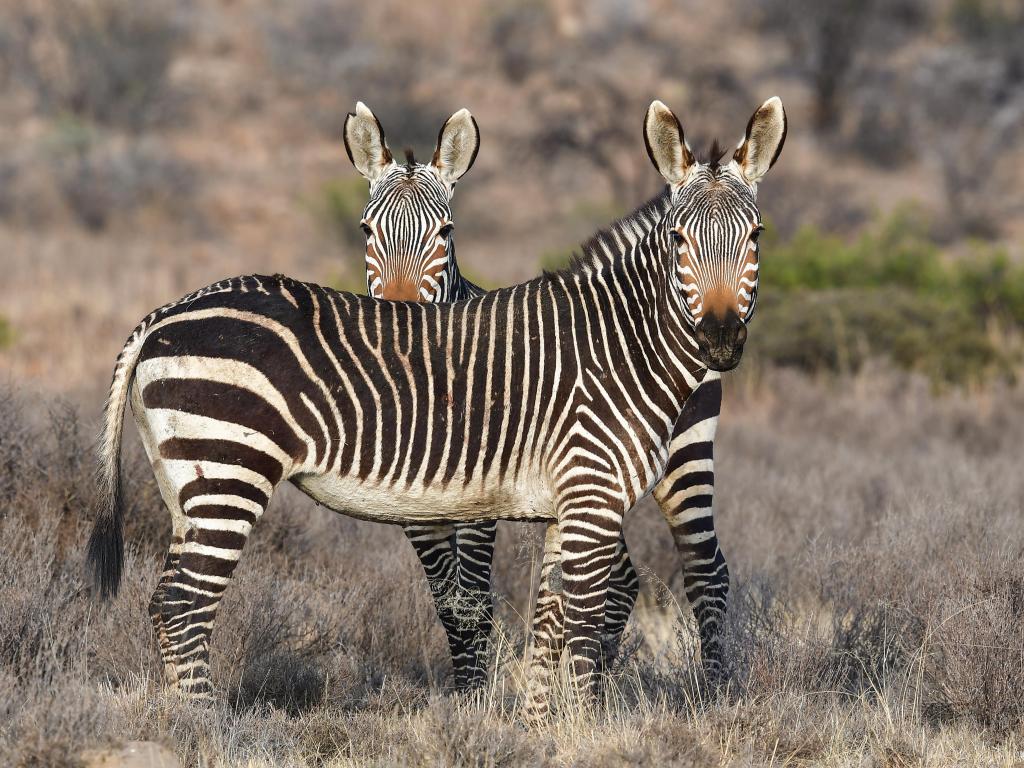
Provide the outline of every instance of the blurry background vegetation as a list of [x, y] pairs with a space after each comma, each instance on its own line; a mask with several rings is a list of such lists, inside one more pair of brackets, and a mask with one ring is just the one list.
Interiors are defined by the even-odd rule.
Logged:
[[[346, 159], [340, 133], [345, 114], [362, 98], [377, 112], [396, 152], [407, 145], [428, 157], [445, 116], [469, 106], [482, 126], [482, 153], [455, 196], [459, 255], [467, 271], [488, 287], [515, 283], [561, 263], [580, 240], [658, 191], [659, 179], [645, 157], [639, 125], [646, 106], [655, 96], [674, 106], [694, 147], [737, 139], [752, 109], [772, 92], [783, 96], [792, 128], [780, 162], [761, 188], [762, 209], [771, 226], [764, 243], [759, 313], [751, 334], [751, 360], [843, 376], [880, 357], [946, 386], [1013, 378], [1021, 363], [1024, 172], [1024, 6], [1013, 0], [726, 0], [461, 2], [432, 8], [341, 0], [162, 2], [155, 0], [76, 0], [67, 3], [0, 1], [0, 222], [5, 272], [0, 288], [0, 361], [18, 377], [64, 391], [69, 380], [90, 400], [105, 387], [107, 363], [139, 316], [183, 292], [233, 273], [278, 271], [351, 289], [362, 288], [360, 217], [367, 190]], [[97, 340], [98, 348], [84, 349], [70, 328]]]
[[764, 238], [762, 266], [760, 295], [756, 331], [751, 334], [754, 358], [811, 371], [825, 370], [845, 374], [856, 372], [869, 359], [883, 357], [900, 367], [923, 373], [937, 383], [975, 384], [995, 376], [1013, 380], [1022, 360], [1021, 329], [1024, 325], [1024, 266], [1011, 259], [1005, 247], [981, 241], [967, 242], [962, 257], [947, 253], [930, 235], [933, 229], [930, 219], [914, 209], [904, 209], [878, 220], [856, 237], [843, 238], [826, 234], [814, 227], [802, 228], [786, 241], [774, 235]]

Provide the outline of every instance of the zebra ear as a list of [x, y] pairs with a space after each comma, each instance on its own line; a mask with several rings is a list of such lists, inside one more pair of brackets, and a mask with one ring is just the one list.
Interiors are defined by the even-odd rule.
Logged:
[[691, 167], [695, 164], [694, 156], [686, 143], [682, 127], [674, 113], [662, 101], [654, 100], [647, 113], [644, 126], [644, 137], [648, 154], [656, 168], [670, 185], [678, 185], [685, 180]]
[[478, 125], [469, 110], [464, 108], [451, 115], [439, 131], [437, 146], [431, 163], [438, 171], [442, 179], [449, 185], [453, 185], [472, 167], [479, 149], [480, 137]]
[[781, 100], [776, 96], [767, 100], [757, 109], [748, 122], [744, 139], [739, 144], [733, 157], [747, 183], [754, 184], [762, 178], [775, 163], [782, 149], [787, 134], [787, 117]]
[[344, 140], [347, 153], [355, 168], [372, 184], [380, 176], [381, 172], [393, 162], [392, 154], [387, 146], [382, 126], [370, 109], [361, 102], [357, 102], [356, 111], [347, 115], [344, 127]]

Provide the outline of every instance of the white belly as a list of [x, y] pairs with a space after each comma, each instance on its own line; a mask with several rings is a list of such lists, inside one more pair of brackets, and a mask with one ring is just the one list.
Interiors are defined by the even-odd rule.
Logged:
[[507, 482], [481, 488], [480, 482], [472, 482], [467, 488], [455, 479], [444, 490], [436, 484], [429, 487], [415, 484], [407, 488], [405, 483], [388, 485], [333, 475], [298, 475], [290, 480], [315, 500], [336, 511], [362, 519], [394, 523], [431, 522], [459, 522], [489, 519], [524, 520], [544, 521], [554, 519], [555, 513], [550, 491], [540, 483]]

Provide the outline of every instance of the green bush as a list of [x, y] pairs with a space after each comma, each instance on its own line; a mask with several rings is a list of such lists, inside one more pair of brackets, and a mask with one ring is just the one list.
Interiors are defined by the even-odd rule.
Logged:
[[765, 237], [761, 267], [762, 296], [750, 350], [761, 360], [813, 370], [854, 371], [869, 357], [887, 357], [903, 368], [925, 373], [937, 381], [960, 383], [995, 375], [1010, 376], [1021, 361], [1019, 328], [1024, 324], [1024, 267], [1011, 261], [1003, 250], [979, 245], [957, 258], [945, 253], [928, 238], [928, 220], [912, 209], [900, 211], [850, 243], [807, 227], [784, 244]]
[[342, 245], [363, 251], [365, 237], [358, 226], [368, 199], [367, 183], [364, 179], [355, 177], [334, 180], [324, 185], [319, 200], [314, 202], [315, 213]]
[[961, 305], [887, 286], [876, 288], [849, 288], [824, 291], [796, 290], [765, 297], [754, 329], [751, 334], [750, 353], [754, 359], [811, 371], [827, 370], [845, 374], [855, 371], [870, 358], [887, 357], [900, 367], [925, 374], [935, 381], [961, 384], [998, 374], [1008, 376], [1013, 372], [1013, 361], [1007, 353], [995, 345], [984, 324], [979, 324]]
[[0, 315], [0, 350], [7, 348], [13, 343], [14, 337], [14, 331], [9, 321], [4, 317]]

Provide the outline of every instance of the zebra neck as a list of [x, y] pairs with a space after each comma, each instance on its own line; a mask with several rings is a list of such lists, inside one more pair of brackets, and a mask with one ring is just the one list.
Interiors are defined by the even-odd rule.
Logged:
[[633, 285], [637, 300], [633, 310], [640, 311], [648, 327], [664, 339], [664, 345], [657, 347], [666, 357], [666, 362], [674, 370], [685, 371], [687, 380], [693, 375], [700, 381], [707, 369], [700, 358], [675, 268], [675, 254], [668, 250], [659, 235], [659, 225], [671, 207], [671, 193], [666, 189], [630, 214], [596, 235], [584, 245], [583, 263], [606, 268], [627, 284]]
[[569, 295], [575, 294], [585, 321], [581, 324], [577, 319], [577, 346], [583, 358], [590, 357], [599, 369], [606, 365], [629, 368], [640, 387], [660, 389], [671, 394], [675, 402], [673, 409], [680, 409], [691, 392], [704, 378], [707, 368], [700, 360], [690, 326], [687, 322], [679, 288], [673, 284], [673, 256], [660, 247], [655, 223], [645, 227], [626, 230], [613, 228], [589, 243], [584, 257], [567, 270], [557, 274]]
[[447, 246], [446, 279], [444, 284], [445, 294], [434, 303], [445, 303], [458, 301], [480, 295], [487, 292], [469, 280], [462, 274], [457, 261], [454, 238], [450, 238]]

